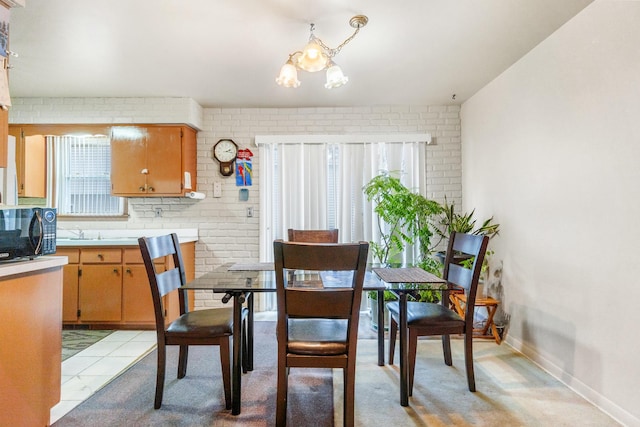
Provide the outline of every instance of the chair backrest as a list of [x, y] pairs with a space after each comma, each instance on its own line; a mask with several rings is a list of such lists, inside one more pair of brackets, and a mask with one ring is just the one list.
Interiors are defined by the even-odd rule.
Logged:
[[[151, 293], [153, 299], [157, 330], [164, 329], [164, 316], [165, 310], [163, 304], [163, 297], [169, 293], [177, 289], [186, 283], [186, 276], [178, 238], [176, 234], [172, 234], [152, 237], [142, 237], [138, 239], [139, 245], [151, 288]], [[179, 292], [180, 312], [183, 315], [188, 309], [188, 302], [186, 292]], [[173, 262], [173, 266], [165, 270], [164, 258], [171, 255]], [[162, 258], [161, 262], [155, 261]]]
[[[487, 247], [489, 241], [489, 237], [485, 236], [452, 232], [450, 236], [445, 259], [443, 277], [448, 283], [450, 287], [456, 287], [464, 289], [467, 296], [466, 313], [467, 319], [473, 319], [473, 314], [478, 284]], [[470, 268], [453, 257], [460, 255], [469, 257]], [[449, 299], [447, 295], [443, 300], [443, 304], [448, 304]]]
[[323, 243], [338, 243], [338, 229], [318, 230], [304, 230], [288, 229], [288, 240], [291, 242]]
[[[345, 319], [349, 321], [347, 340], [351, 337], [357, 337], [360, 305], [365, 275], [368, 250], [368, 242], [336, 244], [338, 243], [314, 243], [286, 242], [277, 239], [274, 243], [274, 258], [278, 311], [278, 336], [288, 336], [288, 318], [318, 318]], [[344, 283], [344, 286], [318, 287], [300, 287], [293, 285], [286, 286], [285, 274], [287, 269], [318, 272], [329, 271], [353, 271], [350, 283]]]

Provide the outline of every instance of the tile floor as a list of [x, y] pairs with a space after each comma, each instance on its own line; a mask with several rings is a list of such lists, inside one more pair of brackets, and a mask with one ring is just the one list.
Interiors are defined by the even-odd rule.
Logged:
[[121, 330], [113, 333], [77, 354], [62, 362], [61, 395], [61, 401], [51, 409], [50, 421], [51, 425], [58, 420], [97, 391], [136, 361], [156, 348], [156, 331], [129, 331]]

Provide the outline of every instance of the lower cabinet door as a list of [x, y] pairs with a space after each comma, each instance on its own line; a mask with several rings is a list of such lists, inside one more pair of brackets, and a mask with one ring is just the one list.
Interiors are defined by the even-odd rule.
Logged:
[[84, 322], [97, 321], [120, 321], [122, 317], [122, 265], [83, 265], [79, 280], [79, 299], [80, 321]]
[[79, 268], [78, 264], [68, 264], [63, 267], [63, 305], [62, 318], [63, 322], [76, 322], [78, 319], [78, 285], [79, 281], [78, 272]]
[[[128, 322], [155, 323], [154, 309], [148, 276], [144, 265], [125, 265], [123, 280], [123, 303], [122, 307], [123, 311], [123, 321]], [[164, 266], [156, 265], [157, 270], [163, 269]]]

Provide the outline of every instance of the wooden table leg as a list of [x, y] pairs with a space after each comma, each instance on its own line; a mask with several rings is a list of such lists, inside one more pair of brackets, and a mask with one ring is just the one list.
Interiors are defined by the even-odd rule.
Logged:
[[408, 348], [407, 309], [407, 294], [404, 292], [398, 292], [399, 296], [399, 320], [400, 350], [400, 402], [401, 406], [408, 406]]

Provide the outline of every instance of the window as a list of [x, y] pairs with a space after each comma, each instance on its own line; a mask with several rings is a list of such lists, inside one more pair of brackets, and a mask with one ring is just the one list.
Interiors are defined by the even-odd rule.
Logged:
[[[312, 229], [338, 228], [341, 242], [379, 240], [380, 232], [373, 207], [364, 196], [362, 189], [366, 183], [375, 176], [385, 171], [400, 171], [401, 180], [405, 186], [426, 194], [426, 145], [431, 139], [429, 135], [350, 135], [256, 136], [256, 142], [260, 150], [261, 177], [260, 256], [261, 261], [270, 261], [272, 257], [272, 243], [274, 239], [286, 238], [287, 228]], [[412, 262], [417, 252], [410, 248], [404, 255], [404, 262]]]
[[47, 192], [52, 196], [51, 205], [57, 208], [59, 215], [84, 216], [122, 216], [125, 212], [125, 199], [121, 197], [115, 197], [110, 194], [111, 188], [110, 175], [111, 161], [109, 137], [104, 136], [47, 136], [48, 151], [54, 153], [50, 161], [53, 173], [54, 191]]

